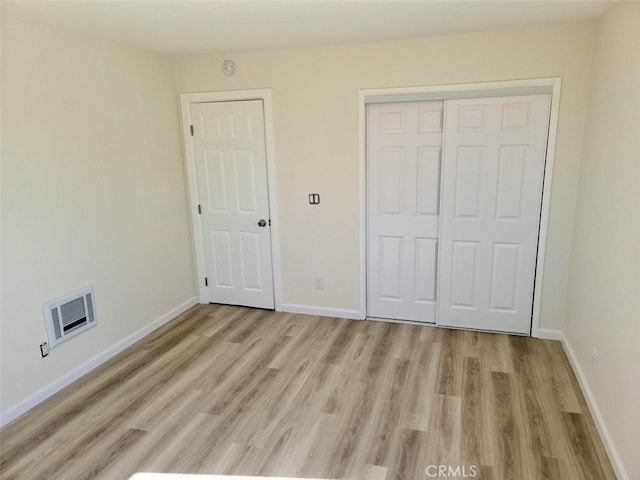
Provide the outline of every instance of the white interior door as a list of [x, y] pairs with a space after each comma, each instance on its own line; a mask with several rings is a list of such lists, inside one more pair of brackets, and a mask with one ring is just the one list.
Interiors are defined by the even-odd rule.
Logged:
[[436, 312], [436, 291], [438, 243], [438, 225], [440, 166], [442, 143], [442, 101], [367, 105], [367, 206], [368, 210], [367, 281], [367, 316], [434, 323]]
[[528, 334], [530, 329], [542, 189], [550, 106], [550, 94], [525, 96], [445, 101], [445, 115], [441, 220], [440, 278], [438, 316], [440, 325]]
[[262, 101], [238, 101], [234, 102], [196, 103], [191, 105], [193, 136], [206, 276], [206, 289], [210, 302], [230, 304], [272, 309], [274, 304], [265, 137], [263, 109]]

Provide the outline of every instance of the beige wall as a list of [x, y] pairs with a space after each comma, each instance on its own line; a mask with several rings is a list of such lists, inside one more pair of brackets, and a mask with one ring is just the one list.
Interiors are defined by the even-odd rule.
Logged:
[[[640, 478], [640, 458], [637, 453], [640, 446], [640, 326], [640, 4], [628, 4], [613, 8], [598, 25], [587, 126], [576, 216], [567, 304], [565, 335], [575, 354], [617, 450], [630, 478]], [[599, 353], [599, 369], [592, 371], [592, 352], [595, 347]]]
[[[165, 57], [87, 37], [5, 19], [2, 27], [2, 300], [0, 344], [1, 410], [6, 411], [32, 394], [194, 296], [191, 247], [180, 142], [178, 114], [172, 63]], [[98, 326], [55, 349], [47, 359], [40, 359], [38, 344], [46, 338], [41, 303], [90, 283], [94, 285]]]
[[[563, 77], [563, 84], [543, 294], [541, 328], [562, 330], [570, 245], [587, 101], [594, 24], [579, 24], [496, 31], [397, 42], [250, 53], [192, 55], [176, 57], [176, 78], [178, 93], [259, 88], [273, 88], [275, 147], [281, 238], [284, 303], [359, 310], [358, 111], [358, 89], [420, 85], [434, 85], [557, 76]], [[228, 79], [221, 74], [220, 65], [224, 58], [233, 58], [237, 64], [237, 76]], [[307, 205], [308, 192], [321, 193], [321, 205], [314, 207]], [[313, 290], [314, 275], [325, 276], [325, 290]]]

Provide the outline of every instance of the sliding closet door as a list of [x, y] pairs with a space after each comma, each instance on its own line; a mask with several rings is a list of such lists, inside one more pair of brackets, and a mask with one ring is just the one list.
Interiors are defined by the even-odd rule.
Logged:
[[439, 190], [442, 135], [442, 101], [368, 105], [367, 110], [367, 185], [368, 209], [367, 316], [374, 317], [434, 323], [436, 312], [436, 283], [437, 275]]
[[524, 96], [446, 101], [445, 113], [440, 245], [440, 296], [438, 306], [439, 325], [529, 334], [530, 328], [542, 189], [550, 106], [550, 95]]

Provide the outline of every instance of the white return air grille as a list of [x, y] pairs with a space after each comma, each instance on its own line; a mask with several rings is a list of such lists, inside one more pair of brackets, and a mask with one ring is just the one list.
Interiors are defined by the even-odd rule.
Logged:
[[93, 300], [93, 286], [88, 286], [82, 289], [54, 300], [49, 301], [43, 305], [44, 315], [49, 345], [52, 348], [64, 341], [96, 325]]

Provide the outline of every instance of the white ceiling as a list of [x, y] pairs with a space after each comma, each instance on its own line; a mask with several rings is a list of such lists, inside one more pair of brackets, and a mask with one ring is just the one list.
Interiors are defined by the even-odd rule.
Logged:
[[311, 0], [204, 0], [200, 1], [182, 0], [48, 0], [42, 1], [20, 0], [3, 0], [3, 15], [29, 22], [45, 24], [166, 53], [179, 53], [209, 51], [244, 51], [391, 40], [547, 23], [556, 23], [598, 18], [612, 5], [612, 1], [555, 0], [467, 1], [445, 0], [438, 1], [374, 0], [347, 1]]

